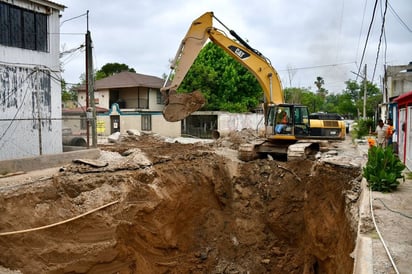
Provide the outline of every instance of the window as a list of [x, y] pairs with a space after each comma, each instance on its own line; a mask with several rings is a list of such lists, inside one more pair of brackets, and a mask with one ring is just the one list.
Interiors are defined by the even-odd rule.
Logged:
[[146, 131], [150, 131], [152, 130], [151, 121], [151, 115], [149, 114], [143, 114], [141, 117], [141, 130]]
[[81, 114], [80, 117], [80, 129], [85, 130], [87, 129], [87, 121], [86, 114]]
[[338, 114], [336, 113], [311, 113], [310, 115], [310, 119], [328, 120], [344, 120], [344, 118]]
[[149, 107], [149, 89], [145, 88], [138, 88], [138, 104], [137, 108], [142, 109], [148, 109]]
[[156, 99], [156, 103], [158, 104], [162, 104], [164, 103], [164, 99], [162, 94], [159, 89], [158, 91], [157, 89]]
[[47, 52], [48, 48], [47, 33], [48, 33], [47, 26], [47, 15], [21, 8], [6, 3], [0, 2], [0, 44], [7, 46]]

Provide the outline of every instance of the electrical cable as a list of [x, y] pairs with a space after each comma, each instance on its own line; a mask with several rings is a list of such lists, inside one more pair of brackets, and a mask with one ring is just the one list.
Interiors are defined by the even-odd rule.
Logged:
[[51, 224], [39, 227], [23, 230], [7, 232], [0, 233], [0, 236], [5, 236], [10, 235], [19, 234], [36, 231], [45, 229], [60, 225], [66, 223], [70, 222], [90, 214], [107, 207], [116, 203], [120, 202], [120, 200], [116, 200], [114, 201], [106, 204], [97, 208], [84, 213], [66, 220]]
[[60, 27], [66, 22], [82, 17], [87, 15], [89, 13], [87, 12], [82, 14], [81, 14], [77, 16], [69, 18], [69, 19], [64, 20], [60, 23]]
[[[364, 58], [365, 56], [367, 46], [371, 31], [373, 23], [375, 16], [377, 6], [378, 2], [378, 0], [375, 0], [374, 9], [373, 7], [373, 12], [370, 24], [369, 25], [368, 31], [366, 39], [364, 46], [364, 47], [361, 59], [359, 66], [357, 75], [360, 75], [360, 71], [362, 67]], [[357, 77], [356, 80], [357, 82]], [[365, 76], [366, 78], [366, 75]]]
[[[60, 83], [60, 85], [62, 80], [57, 77], [52, 75], [52, 73], [58, 74], [57, 73], [57, 72], [46, 66], [43, 66], [48, 69], [48, 70], [46, 74], [45, 70], [40, 70], [37, 68], [30, 73], [21, 83], [12, 90], [7, 98], [11, 97], [15, 91], [21, 87], [29, 78], [31, 78], [34, 73], [38, 73], [40, 72], [44, 74], [48, 77], [55, 80], [59, 83]], [[15, 121], [22, 120], [28, 121], [29, 120], [34, 120], [32, 119], [18, 119], [16, 118], [24, 104], [24, 102], [28, 93], [29, 88], [27, 86], [23, 97], [22, 102], [16, 112], [12, 119], [1, 119], [4, 120], [9, 120], [10, 122], [9, 124], [3, 133], [0, 137], [0, 141], [2, 141], [4, 137], [7, 133], [10, 133], [10, 129], [12, 125], [13, 125]], [[0, 146], [0, 150], [1, 148], [2, 150], [6, 143], [12, 144], [9, 139], [9, 141], [7, 142], [3, 142]], [[11, 134], [13, 134], [17, 127], [16, 126]], [[21, 147], [15, 147], [19, 149], [21, 150]], [[50, 121], [50, 118], [45, 119]], [[23, 151], [27, 153], [29, 152], [25, 151]]]
[[385, 0], [385, 8], [384, 13], [382, 19], [381, 31], [378, 46], [377, 53], [375, 61], [373, 73], [372, 75], [371, 82], [373, 82], [376, 71], [378, 61], [379, 57], [381, 43], [383, 34], [384, 34], [385, 20], [388, 4], [388, 0]]
[[346, 1], [342, 0], [342, 4], [341, 9], [339, 21], [339, 32], [337, 36], [336, 43], [336, 61], [339, 60], [339, 52], [340, 54], [339, 45], [341, 44], [342, 28], [343, 22], [343, 18], [345, 6], [345, 2]]
[[296, 70], [313, 69], [318, 68], [329, 67], [345, 65], [352, 64], [356, 64], [356, 62], [354, 61], [350, 62], [343, 63], [329, 64], [321, 65], [311, 66], [295, 68], [282, 69], [278, 70], [279, 72], [282, 71], [292, 71]]
[[408, 31], [412, 33], [412, 29], [410, 28], [409, 27], [402, 19], [397, 13], [394, 9], [390, 4], [389, 2], [388, 5], [390, 10], [400, 22], [402, 26], [406, 28]]
[[375, 218], [373, 210], [373, 206], [372, 191], [370, 187], [369, 189], [370, 207], [372, 219], [374, 225], [378, 235], [383, 245], [389, 259], [396, 273], [398, 274], [400, 273], [394, 261], [386, 244], [378, 228]]
[[[13, 118], [13, 119], [7, 127], [3, 133], [0, 137], [0, 141], [2, 141], [2, 140], [6, 134], [13, 123], [15, 118], [16, 118], [19, 113], [21, 109], [24, 104], [23, 102], [24, 102], [28, 92], [28, 88], [27, 86], [25, 93], [23, 97], [22, 102], [18, 108]], [[37, 72], [38, 71], [34, 70], [22, 81], [21, 85], [30, 78], [33, 74]], [[3, 148], [5, 143], [3, 143], [0, 147], [1, 150]], [[16, 89], [18, 88], [17, 86]]]
[[375, 198], [375, 200], [379, 200], [384, 206], [385, 208], [394, 213], [397, 213], [404, 217], [412, 219], [412, 216], [407, 215], [401, 212], [393, 210], [386, 205], [380, 198]]
[[361, 36], [364, 23], [365, 16], [366, 12], [367, 3], [368, 1], [366, 0], [364, 6], [362, 19], [361, 26], [358, 39], [358, 44], [356, 52], [356, 60], [358, 57], [359, 48]]
[[82, 52], [83, 48], [81, 48], [77, 50], [76, 51], [71, 53], [65, 57], [63, 58], [65, 59], [61, 60], [62, 66], [65, 66], [66, 65], [74, 59], [78, 57]]
[[[388, 47], [387, 43], [386, 30], [384, 30], [384, 46], [385, 44], [384, 49], [384, 65], [386, 66], [387, 62], [387, 45]], [[385, 67], [385, 72], [386, 70], [386, 69]], [[389, 6], [389, 1], [388, 4]]]

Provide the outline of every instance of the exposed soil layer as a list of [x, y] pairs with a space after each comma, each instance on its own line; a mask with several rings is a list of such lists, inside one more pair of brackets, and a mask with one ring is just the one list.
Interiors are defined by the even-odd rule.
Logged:
[[60, 172], [44, 178], [18, 183], [0, 185], [0, 232], [15, 231], [57, 223], [75, 217], [112, 202], [113, 204], [77, 219], [45, 229], [0, 237], [0, 265], [12, 270], [19, 270], [23, 273], [352, 273], [353, 259], [350, 255], [355, 246], [357, 216], [352, 215], [360, 190], [359, 183], [360, 168], [307, 160], [288, 162], [261, 159], [245, 163], [230, 157], [232, 142], [226, 148], [212, 144], [191, 144], [169, 143], [152, 136], [125, 137], [120, 143], [102, 147], [102, 157], [98, 160], [109, 164], [100, 168], [87, 164], [73, 164], [63, 167]]

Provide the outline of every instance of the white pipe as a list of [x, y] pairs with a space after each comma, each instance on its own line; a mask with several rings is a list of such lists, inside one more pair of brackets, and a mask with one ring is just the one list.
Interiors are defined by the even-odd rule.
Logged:
[[387, 254], [390, 261], [396, 273], [398, 274], [401, 272], [399, 272], [395, 263], [385, 242], [377, 226], [377, 223], [376, 223], [373, 211], [373, 207], [372, 202], [373, 201], [372, 196], [372, 191], [370, 188], [370, 207], [372, 219], [376, 230], [381, 241]]

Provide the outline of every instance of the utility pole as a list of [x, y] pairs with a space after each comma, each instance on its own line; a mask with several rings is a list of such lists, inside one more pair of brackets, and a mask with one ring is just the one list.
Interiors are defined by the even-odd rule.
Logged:
[[364, 90], [363, 107], [363, 119], [366, 120], [366, 102], [367, 86], [367, 66], [365, 63], [364, 70]]
[[85, 79], [86, 105], [86, 134], [87, 148], [91, 147], [90, 146], [90, 126], [89, 107], [89, 74], [88, 55], [88, 31], [89, 27], [88, 18], [89, 11], [87, 10], [86, 14], [87, 18], [87, 32], [85, 36], [85, 49], [86, 47], [85, 54]]
[[97, 133], [96, 116], [94, 90], [93, 72], [92, 51], [92, 44], [90, 30], [89, 32], [88, 15], [89, 11], [87, 11], [87, 32], [85, 36], [86, 54], [86, 101], [87, 123], [87, 143], [89, 147], [89, 135], [90, 137], [89, 128], [91, 122], [92, 140], [92, 147], [97, 147]]

